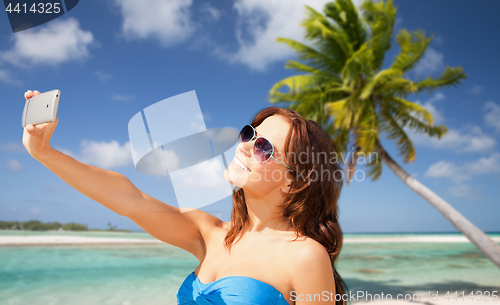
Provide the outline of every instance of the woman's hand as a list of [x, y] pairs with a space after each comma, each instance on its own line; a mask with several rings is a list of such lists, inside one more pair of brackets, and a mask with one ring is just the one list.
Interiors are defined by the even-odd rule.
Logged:
[[[32, 157], [36, 159], [42, 156], [51, 149], [49, 142], [54, 131], [58, 123], [58, 119], [57, 116], [55, 122], [44, 123], [35, 125], [30, 124], [25, 126], [22, 141], [24, 146], [28, 151]], [[32, 96], [40, 94], [40, 92], [36, 90], [33, 92], [29, 89], [25, 94], [25, 98], [26, 100], [32, 97]]]

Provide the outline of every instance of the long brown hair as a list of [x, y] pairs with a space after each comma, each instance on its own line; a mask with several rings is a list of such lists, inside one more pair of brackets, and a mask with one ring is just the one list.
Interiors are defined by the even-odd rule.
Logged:
[[[257, 113], [251, 123], [252, 127], [257, 127], [267, 118], [274, 115], [281, 116], [291, 123], [291, 127], [286, 137], [284, 151], [286, 162], [291, 168], [288, 173], [296, 177], [292, 180], [290, 191], [286, 194], [282, 210], [282, 215], [294, 229], [298, 239], [299, 233], [315, 240], [324, 246], [329, 254], [334, 273], [336, 293], [340, 298], [348, 291], [347, 286], [335, 269], [335, 262], [341, 250], [343, 241], [342, 231], [338, 219], [338, 207], [337, 203], [343, 183], [343, 176], [337, 152], [330, 137], [317, 123], [311, 120], [306, 120], [295, 111], [278, 107], [268, 107]], [[235, 240], [249, 224], [249, 218], [243, 188], [236, 188], [233, 192], [233, 199], [234, 203], [231, 218], [231, 227], [224, 240], [224, 246], [229, 249]], [[344, 304], [343, 300], [337, 298], [336, 304]]]

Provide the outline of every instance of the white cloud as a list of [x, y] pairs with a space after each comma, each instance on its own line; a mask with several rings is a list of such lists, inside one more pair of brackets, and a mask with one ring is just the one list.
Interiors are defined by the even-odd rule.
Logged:
[[435, 105], [435, 102], [440, 101], [445, 99], [445, 95], [439, 92], [432, 97], [428, 100], [426, 102], [422, 103], [419, 101], [414, 102], [422, 106], [428, 110], [432, 115], [434, 119], [434, 124], [439, 124], [444, 122], [443, 112], [438, 110]]
[[134, 99], [135, 99], [135, 95], [131, 94], [132, 95], [128, 95], [114, 94], [112, 97], [113, 100], [117, 101], [121, 101], [125, 102], [130, 101]]
[[30, 64], [44, 64], [55, 65], [72, 60], [82, 60], [89, 57], [89, 46], [95, 43], [92, 33], [81, 29], [77, 20], [73, 18], [69, 18], [62, 21], [58, 20], [49, 22], [46, 26], [38, 27], [20, 32], [13, 36], [14, 41], [14, 45], [11, 49], [0, 54], [1, 58], [13, 64], [21, 66], [26, 66]]
[[484, 110], [487, 111], [487, 112], [484, 119], [486, 124], [492, 127], [494, 127], [497, 132], [500, 132], [500, 106], [496, 104], [491, 101], [488, 101], [484, 106]]
[[425, 172], [425, 177], [438, 178], [446, 178], [453, 181], [457, 183], [472, 179], [471, 173], [465, 173], [462, 168], [458, 166], [453, 163], [445, 161], [440, 161], [428, 167], [430, 168]]
[[10, 159], [5, 162], [6, 167], [10, 170], [13, 171], [20, 171], [22, 170], [22, 166], [20, 162], [18, 160], [14, 159]]
[[128, 141], [121, 146], [115, 139], [109, 142], [100, 142], [84, 140], [80, 143], [81, 149], [79, 153], [74, 153], [68, 149], [56, 148], [62, 152], [69, 155], [82, 162], [94, 165], [102, 168], [109, 169], [128, 166], [133, 164], [130, 146]]
[[436, 178], [443, 177], [455, 182], [461, 182], [469, 180], [478, 175], [485, 175], [495, 173], [500, 173], [500, 153], [494, 152], [488, 157], [483, 157], [476, 161], [470, 162], [466, 162], [461, 165], [457, 165], [451, 162], [445, 161], [441, 161], [436, 163], [429, 168], [424, 176]]
[[500, 153], [495, 152], [489, 156], [491, 157], [483, 157], [476, 161], [464, 164], [463, 167], [467, 172], [473, 175], [486, 175], [492, 173], [496, 173], [500, 172]]
[[444, 56], [433, 48], [429, 47], [425, 53], [424, 57], [420, 61], [415, 68], [415, 72], [419, 75], [421, 75], [435, 72], [443, 66], [443, 60]]
[[15, 78], [11, 75], [10, 71], [0, 69], [0, 82], [2, 82], [9, 85], [21, 85], [22, 83], [21, 81]]
[[482, 197], [475, 193], [473, 187], [467, 184], [458, 184], [447, 188], [447, 192], [452, 195], [456, 197], [470, 199], [482, 199]]
[[431, 147], [435, 149], [439, 149], [452, 150], [458, 153], [483, 152], [489, 151], [497, 145], [495, 139], [484, 134], [480, 127], [470, 124], [468, 124], [459, 129], [449, 129], [447, 133], [439, 139], [435, 138], [431, 138], [423, 134], [413, 134], [409, 133], [412, 141], [417, 145]]
[[100, 71], [96, 71], [95, 75], [99, 78], [100, 81], [104, 83], [110, 80], [111, 79], [111, 75], [107, 74], [104, 73]]
[[130, 165], [132, 162], [132, 157], [129, 142], [124, 143], [121, 147], [117, 141], [105, 142], [97, 142], [84, 140], [81, 144], [82, 148], [81, 153], [83, 162], [95, 164], [100, 167], [107, 168], [116, 168]]
[[144, 157], [138, 162], [136, 166], [136, 170], [143, 174], [150, 175], [165, 175], [167, 171], [174, 171], [179, 169], [180, 162], [180, 158], [175, 152], [170, 150], [165, 150], [161, 148], [154, 150]]
[[194, 190], [198, 188], [208, 188], [223, 189], [227, 187], [228, 181], [220, 174], [218, 170], [224, 167], [219, 159], [214, 158], [201, 165], [189, 167], [177, 172], [176, 175], [177, 183], [181, 184], [188, 188], [192, 188]]
[[481, 94], [484, 90], [484, 88], [482, 86], [477, 85], [473, 86], [470, 90], [469, 88], [469, 93], [471, 93], [477, 95]]
[[221, 142], [233, 140], [236, 142], [237, 138], [238, 140], [239, 131], [233, 128], [229, 127], [224, 127], [226, 128], [216, 129], [212, 129], [210, 133], [211, 139], [213, 141], [217, 142]]
[[196, 119], [191, 122], [190, 127], [191, 128], [196, 131], [199, 132], [206, 131], [206, 128], [202, 112], [195, 115], [195, 117]]
[[[424, 146], [431, 147], [437, 149], [447, 149], [459, 153], [482, 152], [489, 151], [495, 147], [496, 143], [495, 139], [483, 133], [480, 127], [471, 124], [467, 124], [458, 129], [450, 128], [446, 134], [441, 139], [431, 138], [424, 134], [416, 134], [405, 126], [405, 130], [410, 137], [414, 144]], [[444, 115], [442, 110], [438, 110], [435, 103], [445, 99], [445, 95], [439, 92], [425, 102], [416, 101], [416, 103], [427, 109], [434, 116], [434, 124], [442, 124], [445, 120]], [[500, 114], [495, 111], [497, 106], [500, 113], [500, 107], [490, 102], [485, 104], [485, 109], [494, 109], [487, 116], [486, 120], [495, 123], [500, 119]], [[494, 113], [497, 113], [499, 119], [497, 119]]]
[[11, 153], [22, 153], [26, 152], [26, 150], [24, 146], [20, 143], [14, 142], [11, 142], [7, 143], [0, 143], [0, 150]]
[[[234, 5], [237, 15], [238, 22], [236, 31], [239, 47], [237, 51], [232, 53], [221, 50], [217, 50], [219, 55], [232, 61], [247, 65], [252, 69], [262, 71], [266, 69], [269, 64], [292, 57], [294, 53], [290, 48], [281, 43], [277, 43], [276, 38], [281, 37], [290, 38], [299, 41], [304, 41], [303, 30], [300, 24], [305, 17], [305, 9], [304, 5], [308, 5], [321, 12], [325, 3], [329, 2], [329, 0], [295, 0], [291, 1], [275, 0], [237, 0]], [[363, 1], [359, 0], [355, 0], [354, 3], [358, 5]]]
[[192, 0], [144, 0], [140, 1], [134, 0], [113, 0], [115, 4], [119, 6], [123, 17], [122, 29], [122, 33], [125, 38], [129, 40], [153, 38], [158, 40], [164, 46], [169, 46], [177, 44], [189, 38], [194, 33], [194, 26], [190, 15], [190, 11]]
[[166, 150], [164, 152], [165, 156], [166, 164], [168, 170], [171, 171], [177, 170], [179, 167], [179, 163], [180, 159], [176, 154], [174, 151]]
[[207, 20], [208, 21], [215, 21], [219, 20], [222, 14], [220, 10], [217, 9], [212, 6], [207, 2], [201, 7], [201, 9], [200, 10], [202, 14]]
[[222, 158], [218, 157], [212, 159], [181, 170], [175, 171], [169, 173], [175, 193], [179, 207], [199, 208], [216, 202], [226, 197], [231, 195], [231, 187], [228, 181], [224, 177], [223, 173], [225, 169], [222, 163]]
[[34, 206], [33, 206], [31, 210], [32, 215], [33, 214], [37, 214], [41, 212], [41, 211], [38, 207]]
[[435, 42], [439, 45], [443, 45], [444, 43], [444, 42], [441, 36], [436, 36], [435, 38], [434, 36], [433, 42]]
[[466, 162], [460, 165], [447, 161], [440, 161], [429, 167], [425, 174], [426, 177], [437, 178], [445, 178], [456, 184], [448, 189], [449, 192], [458, 197], [466, 197], [470, 198], [475, 196], [472, 191], [472, 187], [464, 183], [465, 182], [471, 180], [476, 176], [500, 173], [500, 153], [494, 152], [488, 157], [484, 157], [472, 162]]
[[202, 116], [205, 122], [206, 121], [210, 121], [212, 118], [212, 117], [211, 113], [210, 113], [206, 111], [202, 111]]

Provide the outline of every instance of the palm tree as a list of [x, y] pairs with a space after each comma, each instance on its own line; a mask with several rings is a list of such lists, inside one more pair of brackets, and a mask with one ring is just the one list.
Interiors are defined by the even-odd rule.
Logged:
[[[431, 113], [421, 106], [407, 99], [409, 95], [457, 85], [467, 76], [461, 67], [446, 67], [439, 78], [429, 76], [421, 80], [411, 80], [407, 75], [421, 59], [432, 39], [422, 31], [409, 32], [403, 29], [395, 36], [401, 50], [388, 69], [382, 69], [385, 54], [391, 47], [396, 10], [391, 0], [377, 2], [365, 1], [361, 6], [362, 17], [350, 0], [337, 0], [324, 5], [324, 15], [306, 5], [307, 16], [301, 24], [305, 29], [305, 38], [312, 43], [308, 45], [291, 39], [278, 38], [279, 42], [285, 43], [298, 54], [299, 61], [289, 60], [285, 67], [302, 72], [302, 74], [289, 77], [280, 81], [271, 88], [269, 98], [272, 103], [284, 103], [304, 116], [319, 123], [331, 137], [341, 156], [352, 154], [346, 166], [347, 182], [351, 179], [357, 159], [375, 153], [379, 156], [367, 161], [368, 176], [377, 181], [382, 172], [382, 163], [392, 170], [404, 183], [436, 208], [495, 264], [500, 268], [500, 246], [470, 222], [440, 197], [409, 175], [389, 154], [381, 144], [380, 135], [396, 142], [397, 148], [405, 163], [414, 161], [416, 156], [414, 145], [407, 133], [408, 130], [439, 138], [448, 131], [444, 125], [435, 125]], [[278, 91], [284, 87], [286, 91]]]

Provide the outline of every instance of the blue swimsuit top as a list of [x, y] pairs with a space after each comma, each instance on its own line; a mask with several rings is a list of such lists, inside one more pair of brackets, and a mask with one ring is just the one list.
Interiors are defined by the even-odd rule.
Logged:
[[269, 284], [250, 277], [240, 276], [230, 276], [222, 278], [216, 281], [205, 284], [201, 282], [193, 271], [185, 280], [182, 284], [177, 294], [177, 304], [188, 305], [289, 305], [283, 295], [275, 288]]

